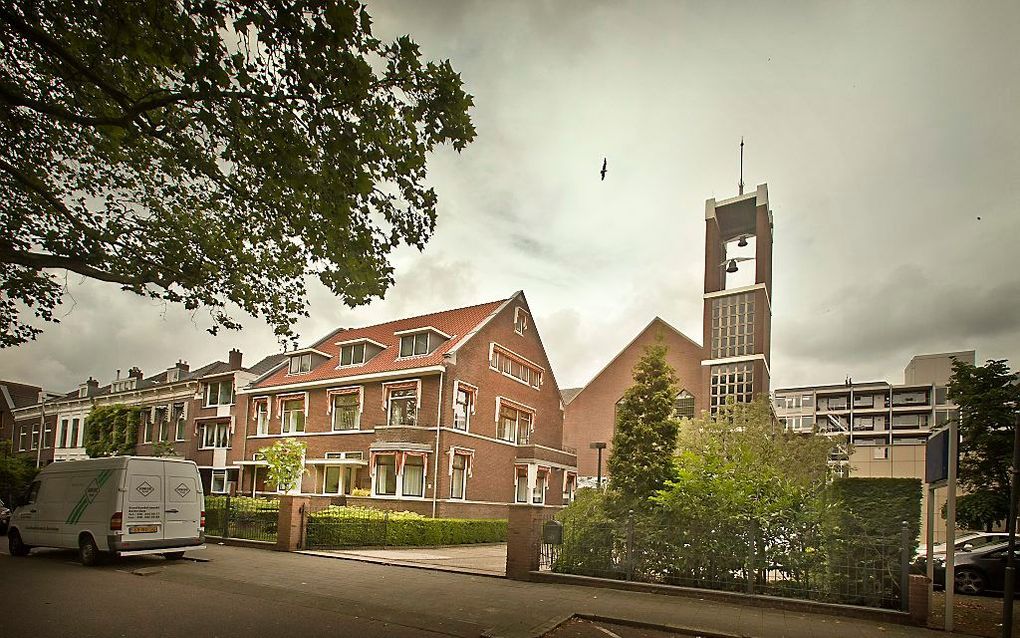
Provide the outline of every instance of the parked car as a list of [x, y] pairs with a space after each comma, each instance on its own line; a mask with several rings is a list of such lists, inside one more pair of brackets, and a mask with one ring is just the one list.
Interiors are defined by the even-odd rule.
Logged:
[[196, 463], [180, 459], [124, 456], [54, 463], [43, 469], [30, 487], [25, 504], [15, 509], [11, 517], [8, 539], [11, 556], [26, 556], [34, 546], [78, 549], [81, 562], [86, 565], [96, 564], [103, 553], [125, 556], [144, 554], [162, 554], [169, 558], [180, 558], [188, 550], [204, 548], [205, 510], [201, 479]]
[[11, 510], [5, 506], [4, 502], [0, 499], [0, 534], [6, 534], [8, 529], [11, 516]]
[[[957, 536], [954, 543], [956, 552], [968, 552], [977, 550], [990, 545], [1000, 543], [1006, 541], [1007, 533], [985, 532], [967, 532]], [[933, 555], [945, 555], [947, 548], [947, 544], [944, 543], [933, 546]], [[920, 545], [916, 553], [916, 557], [922, 558], [926, 556], [926, 545]]]
[[[1002, 591], [1004, 584], [1004, 577], [1008, 546], [1006, 542], [986, 546], [978, 550], [956, 554], [954, 558], [955, 565], [954, 588], [957, 593], [975, 595], [988, 591]], [[934, 568], [934, 584], [945, 587], [945, 562], [943, 553], [941, 557], [937, 555], [933, 558]], [[1020, 560], [1020, 547], [1014, 549], [1015, 556]], [[924, 568], [924, 560], [919, 560], [919, 566]]]

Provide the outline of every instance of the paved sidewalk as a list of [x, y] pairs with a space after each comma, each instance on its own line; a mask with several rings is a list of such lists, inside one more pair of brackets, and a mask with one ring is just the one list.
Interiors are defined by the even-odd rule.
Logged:
[[511, 580], [391, 566], [245, 548], [212, 545], [206, 551], [195, 554], [211, 561], [188, 563], [187, 568], [164, 569], [147, 577], [264, 599], [270, 606], [275, 601], [418, 629], [471, 638], [483, 635], [512, 638], [537, 636], [573, 614], [581, 613], [601, 617], [697, 629], [710, 633], [738, 636], [806, 638], [832, 637], [935, 638], [945, 634], [924, 629], [811, 614], [796, 613], [694, 599], [575, 586], [518, 582]]
[[325, 557], [358, 560], [380, 564], [414, 567], [424, 567], [459, 573], [489, 576], [504, 576], [506, 563], [506, 544], [498, 544], [468, 545], [444, 547], [419, 548], [361, 549], [322, 551], [304, 551], [299, 553]]

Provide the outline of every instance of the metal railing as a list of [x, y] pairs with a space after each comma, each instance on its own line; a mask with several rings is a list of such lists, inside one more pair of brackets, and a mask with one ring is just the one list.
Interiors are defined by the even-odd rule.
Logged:
[[767, 539], [749, 522], [744, 529], [685, 529], [646, 522], [631, 517], [626, 520], [589, 524], [564, 524], [561, 544], [544, 542], [540, 551], [540, 568], [557, 572], [618, 580], [624, 580], [881, 608], [906, 610], [906, 595], [910, 556], [905, 532], [900, 538], [856, 536], [849, 538], [828, 537], [810, 532], [781, 539]]
[[212, 537], [271, 542], [276, 542], [277, 536], [279, 509], [279, 501], [275, 499], [259, 498], [226, 495], [222, 496], [206, 496], [206, 537]]

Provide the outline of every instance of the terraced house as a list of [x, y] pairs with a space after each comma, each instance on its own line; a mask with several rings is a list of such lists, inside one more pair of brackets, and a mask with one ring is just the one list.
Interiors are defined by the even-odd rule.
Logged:
[[38, 465], [86, 458], [86, 418], [94, 406], [120, 404], [142, 408], [135, 454], [141, 455], [166, 454], [194, 460], [199, 466], [206, 492], [225, 493], [236, 483], [238, 469], [230, 455], [236, 437], [243, 441], [243, 430], [236, 427], [238, 411], [245, 407], [237, 404], [236, 390], [283, 363], [283, 355], [269, 356], [250, 368], [243, 368], [241, 351], [231, 350], [226, 361], [215, 361], [194, 370], [182, 361], [159, 373], [146, 377], [138, 367], [132, 368], [123, 377], [118, 370], [115, 379], [106, 385], [90, 377], [75, 390], [65, 394], [44, 393], [43, 399], [14, 409], [12, 435], [15, 451], [35, 458]]
[[348, 503], [452, 517], [505, 517], [510, 502], [560, 505], [572, 499], [576, 478], [576, 455], [562, 444], [563, 411], [560, 394], [523, 291], [507, 299], [355, 329], [338, 329], [308, 347], [288, 353], [286, 363], [239, 393], [247, 407], [245, 446], [240, 460], [242, 489], [248, 494], [275, 493], [275, 485], [267, 485], [259, 450], [285, 437], [296, 437], [306, 444], [306, 473], [295, 493], [343, 497]]

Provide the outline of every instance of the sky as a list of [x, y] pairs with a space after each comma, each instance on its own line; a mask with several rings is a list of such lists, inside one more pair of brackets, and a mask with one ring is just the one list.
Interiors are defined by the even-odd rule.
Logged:
[[[705, 200], [737, 195], [739, 140], [745, 138], [744, 178], [749, 191], [766, 182], [774, 221], [772, 387], [841, 382], [846, 376], [902, 382], [903, 369], [913, 354], [976, 349], [978, 361], [1006, 357], [1020, 367], [1020, 279], [1015, 242], [1020, 239], [1020, 60], [1014, 49], [1020, 2], [907, 2], [469, 2], [368, 0], [376, 35], [388, 39], [410, 33], [428, 59], [450, 59], [475, 101], [476, 140], [462, 154], [442, 148], [431, 157], [429, 179], [439, 195], [437, 232], [422, 253], [410, 247], [393, 253], [396, 283], [384, 299], [351, 311], [319, 285], [310, 288], [310, 317], [297, 324], [305, 346], [339, 326], [352, 327], [504, 298], [524, 289], [560, 388], [582, 386], [656, 315], [701, 343]], [[124, 293], [116, 287], [69, 275], [61, 320], [30, 345], [0, 351], [0, 376], [66, 392], [91, 375], [106, 383], [134, 365], [151, 375], [182, 359], [197, 367], [242, 349], [247, 365], [280, 349], [270, 330], [258, 319], [244, 318], [244, 331], [207, 335], [208, 317]], [[605, 182], [598, 178], [603, 156], [609, 161]]]

